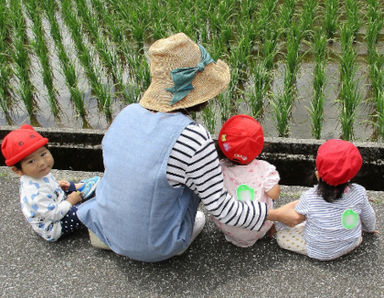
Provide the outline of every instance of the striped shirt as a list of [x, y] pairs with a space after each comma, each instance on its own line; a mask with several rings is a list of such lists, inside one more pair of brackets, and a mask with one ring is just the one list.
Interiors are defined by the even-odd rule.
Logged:
[[193, 123], [186, 127], [177, 140], [172, 150], [168, 161], [167, 170], [167, 178], [171, 186], [178, 187], [185, 185], [199, 196], [207, 211], [224, 224], [245, 228], [252, 230], [258, 230], [262, 227], [267, 215], [267, 207], [265, 203], [249, 201], [239, 201], [233, 198], [227, 191], [224, 186], [223, 176], [218, 156], [215, 145], [208, 131], [201, 125]]
[[[316, 186], [303, 193], [295, 209], [299, 213], [305, 215], [307, 219], [304, 231], [304, 237], [306, 242], [308, 255], [310, 257], [322, 260], [328, 260], [336, 258], [355, 247], [361, 236], [362, 230], [370, 232], [374, 231], [376, 222], [375, 212], [369, 202], [367, 197], [365, 188], [357, 184], [353, 184], [347, 188], [341, 198], [331, 203], [325, 201], [322, 197], [318, 195]], [[343, 224], [345, 214], [352, 211], [359, 216], [359, 220], [351, 226], [346, 225], [345, 220]]]

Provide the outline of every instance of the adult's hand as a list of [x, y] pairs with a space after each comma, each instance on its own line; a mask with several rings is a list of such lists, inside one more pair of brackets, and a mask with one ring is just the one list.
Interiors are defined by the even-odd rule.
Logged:
[[302, 222], [306, 219], [305, 216], [300, 214], [295, 211], [295, 207], [298, 202], [298, 200], [296, 200], [280, 207], [276, 209], [272, 209], [268, 210], [267, 219], [269, 220], [282, 222], [284, 224], [291, 227], [296, 225]]

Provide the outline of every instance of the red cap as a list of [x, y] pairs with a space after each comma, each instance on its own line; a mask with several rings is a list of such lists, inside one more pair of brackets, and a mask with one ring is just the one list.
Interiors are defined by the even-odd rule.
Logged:
[[263, 148], [264, 142], [264, 136], [262, 128], [259, 122], [250, 116], [246, 115], [235, 115], [227, 120], [223, 125], [219, 134], [218, 142], [221, 150], [227, 158], [240, 164], [248, 164], [260, 154]]
[[12, 131], [6, 135], [2, 142], [1, 147], [2, 153], [5, 158], [5, 162], [7, 166], [12, 166], [26, 157], [41, 147], [48, 143], [48, 139], [43, 137], [33, 129], [31, 125], [24, 124], [18, 129]]
[[316, 161], [316, 167], [320, 178], [328, 184], [332, 186], [336, 186], [347, 182], [357, 174], [362, 165], [362, 158], [358, 149], [350, 142], [338, 139], [331, 139], [322, 144], [318, 149]]

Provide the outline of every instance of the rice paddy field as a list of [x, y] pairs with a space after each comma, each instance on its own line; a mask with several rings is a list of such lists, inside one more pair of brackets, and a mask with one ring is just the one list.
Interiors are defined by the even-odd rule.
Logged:
[[204, 46], [215, 60], [220, 58], [228, 63], [231, 69], [231, 82], [226, 91], [221, 94], [202, 112], [192, 116], [199, 122], [203, 123], [213, 134], [217, 133], [223, 122], [232, 115], [240, 113], [252, 115], [262, 123], [266, 136], [321, 139], [335, 137], [351, 140], [383, 142], [384, 134], [384, 32], [383, 24], [384, 2], [377, 0], [283, 0], [183, 0], [56, 0], [0, 0], [0, 125], [16, 125], [27, 123], [40, 127], [106, 129], [118, 112], [129, 103], [138, 101], [150, 82], [147, 49], [153, 41], [181, 31]]

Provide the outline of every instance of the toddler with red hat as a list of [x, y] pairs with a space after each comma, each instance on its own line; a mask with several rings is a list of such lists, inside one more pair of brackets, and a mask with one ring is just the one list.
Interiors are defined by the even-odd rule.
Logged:
[[358, 149], [350, 142], [338, 139], [331, 139], [322, 144], [318, 150], [316, 160], [316, 176], [318, 180], [318, 184], [302, 194], [295, 208], [296, 212], [306, 217], [306, 221], [292, 228], [276, 222], [276, 240], [280, 247], [289, 250], [320, 260], [330, 260], [335, 259], [352, 251], [362, 242], [362, 231], [375, 232], [376, 217], [373, 209], [368, 200], [365, 188], [361, 185], [349, 182], [359, 171], [362, 165], [362, 158]]
[[[280, 193], [280, 187], [278, 183], [280, 179], [279, 174], [274, 166], [266, 161], [257, 159], [256, 158], [262, 151], [264, 143], [264, 137], [262, 128], [258, 121], [247, 115], [237, 115], [228, 119], [224, 124], [219, 134], [218, 141], [220, 149], [226, 158], [221, 160], [221, 165], [223, 173], [225, 186], [229, 192], [238, 200], [246, 204], [252, 201], [257, 201], [266, 204], [269, 210], [273, 208], [273, 200], [277, 199]], [[253, 245], [258, 239], [263, 237], [273, 225], [273, 221], [267, 220], [257, 230], [231, 226], [221, 222], [213, 217], [211, 217], [220, 230], [224, 232], [226, 240], [240, 247], [248, 247]]]
[[18, 129], [12, 131], [6, 135], [1, 144], [1, 149], [7, 166], [11, 167], [12, 171], [20, 176], [20, 199], [22, 212], [32, 227], [35, 232], [47, 241], [57, 241], [61, 236], [66, 235], [84, 226], [77, 217], [77, 207], [79, 203], [94, 196], [96, 187], [100, 180], [100, 177], [96, 176], [92, 178], [83, 180], [76, 184], [68, 181], [56, 181], [51, 172], [54, 163], [54, 159], [47, 147], [48, 139], [44, 138], [29, 125], [24, 124]]

